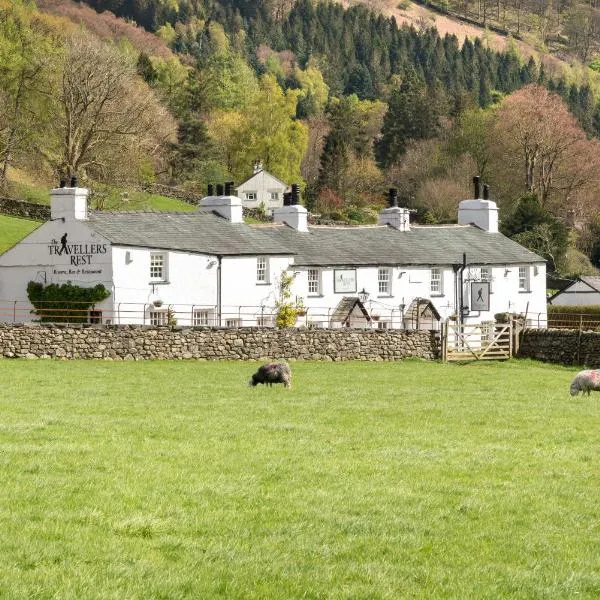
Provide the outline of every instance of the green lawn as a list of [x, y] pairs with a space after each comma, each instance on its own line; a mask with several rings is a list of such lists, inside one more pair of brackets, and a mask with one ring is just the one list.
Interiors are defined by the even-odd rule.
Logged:
[[26, 236], [39, 226], [40, 222], [24, 219], [5, 216], [0, 214], [0, 255]]
[[569, 397], [568, 385], [576, 369], [525, 362], [456, 365], [411, 361], [396, 363], [293, 363], [293, 390], [245, 385], [258, 363], [49, 361], [0, 360], [3, 384], [0, 388], [0, 598], [51, 599], [307, 598], [364, 599], [435, 598], [535, 599], [600, 597], [600, 397]]

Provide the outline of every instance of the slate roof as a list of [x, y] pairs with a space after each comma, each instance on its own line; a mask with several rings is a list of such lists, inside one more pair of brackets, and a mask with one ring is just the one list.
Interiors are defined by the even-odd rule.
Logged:
[[600, 277], [598, 276], [582, 276], [578, 278], [588, 285], [594, 290], [598, 292], [600, 292]]
[[293, 254], [287, 246], [266, 232], [243, 223], [233, 223], [211, 212], [198, 212], [193, 213], [125, 212], [116, 213], [104, 212], [90, 212], [88, 225], [115, 245], [152, 248], [206, 254], [229, 256], [258, 255], [288, 255]]
[[269, 255], [294, 255], [294, 265], [301, 266], [446, 265], [462, 263], [464, 251], [467, 256], [467, 263], [484, 265], [544, 262], [544, 259], [499, 233], [488, 233], [472, 225], [412, 226], [410, 231], [402, 232], [387, 226], [331, 227], [320, 226], [310, 227], [308, 233], [301, 233], [285, 225], [275, 224], [260, 225], [234, 224], [211, 212], [199, 212], [192, 213], [115, 213], [91, 212], [88, 225], [116, 245], [142, 247], [228, 256]]
[[500, 233], [489, 233], [471, 225], [415, 226], [405, 233], [388, 226], [338, 227], [309, 227], [309, 233], [299, 233], [286, 226], [265, 226], [272, 229], [272, 237], [281, 241], [295, 253], [295, 264], [299, 266], [404, 265], [445, 265], [462, 263], [464, 251], [469, 264], [487, 265], [522, 264], [546, 262], [543, 258], [523, 247]]
[[273, 175], [269, 172], [263, 169], [260, 169], [245, 180], [235, 187], [236, 190], [239, 189], [250, 181], [259, 174], [264, 173], [268, 175], [280, 183], [284, 187], [289, 187], [287, 183], [284, 182], [280, 179]]
[[363, 304], [358, 297], [348, 296], [344, 296], [335, 309], [331, 317], [331, 321], [346, 323], [350, 317], [352, 312], [357, 305], [362, 314], [367, 321], [372, 320]]

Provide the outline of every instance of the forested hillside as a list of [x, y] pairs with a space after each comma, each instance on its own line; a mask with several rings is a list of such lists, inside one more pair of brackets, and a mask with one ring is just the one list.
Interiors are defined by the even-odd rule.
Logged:
[[203, 191], [207, 183], [247, 179], [256, 160], [283, 181], [301, 183], [305, 205], [324, 218], [361, 222], [373, 220], [389, 186], [398, 187], [402, 205], [415, 209], [415, 219], [427, 222], [455, 221], [458, 201], [471, 196], [471, 177], [478, 172], [492, 187], [492, 195], [502, 209], [504, 231], [546, 257], [558, 272], [573, 274], [600, 263], [600, 222], [596, 222], [600, 184], [600, 110], [592, 78], [582, 76], [583, 70], [550, 71], [533, 58], [523, 59], [513, 44], [502, 52], [491, 50], [484, 41], [441, 37], [434, 28], [407, 28], [369, 7], [311, 0], [91, 0], [87, 3], [41, 0], [35, 6], [21, 0], [0, 0], [0, 186], [3, 194], [18, 194], [17, 180], [49, 184], [61, 177], [77, 176], [101, 198], [106, 185], [126, 189], [152, 182]]

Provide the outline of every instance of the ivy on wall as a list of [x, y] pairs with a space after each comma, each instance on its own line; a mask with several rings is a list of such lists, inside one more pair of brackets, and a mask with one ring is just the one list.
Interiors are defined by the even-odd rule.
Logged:
[[30, 281], [27, 286], [27, 294], [31, 303], [35, 308], [32, 313], [38, 315], [40, 322], [71, 323], [78, 323], [87, 322], [90, 308], [110, 296], [110, 292], [101, 284], [88, 288], [67, 283], [62, 285], [54, 284], [44, 285], [38, 282]]

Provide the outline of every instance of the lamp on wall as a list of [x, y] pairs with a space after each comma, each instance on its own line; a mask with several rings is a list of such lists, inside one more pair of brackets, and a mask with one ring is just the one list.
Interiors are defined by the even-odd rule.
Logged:
[[367, 300], [369, 296], [369, 292], [366, 291], [364, 287], [363, 288], [359, 293], [358, 291], [358, 297], [360, 301], [364, 304]]
[[509, 273], [510, 275], [510, 270], [507, 268], [505, 268], [504, 275], [504, 277], [508, 277]]

